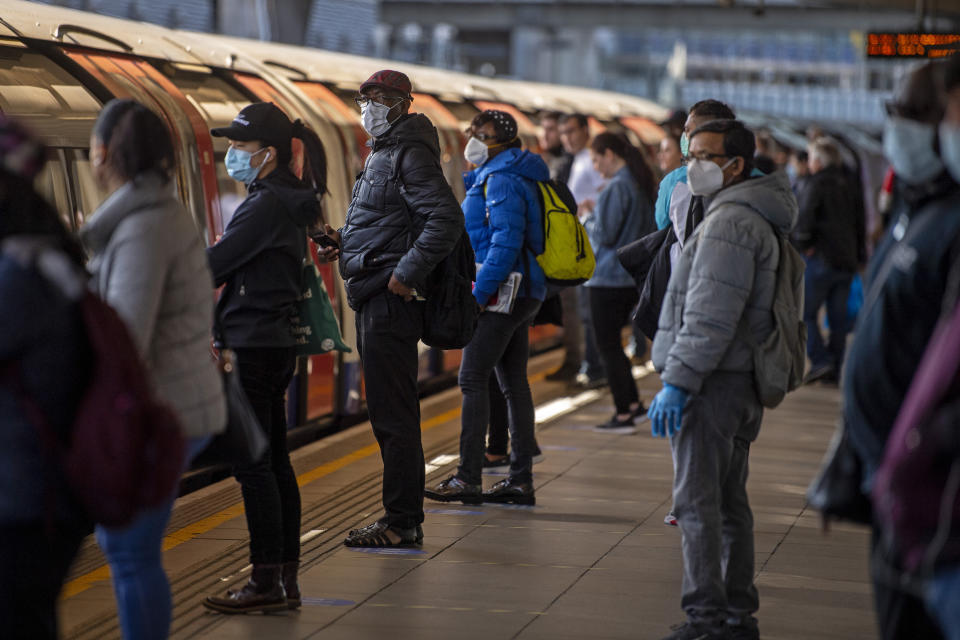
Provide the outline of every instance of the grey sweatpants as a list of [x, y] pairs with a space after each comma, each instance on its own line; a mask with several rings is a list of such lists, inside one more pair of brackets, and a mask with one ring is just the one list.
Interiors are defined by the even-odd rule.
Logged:
[[682, 535], [682, 552], [684, 564], [681, 605], [691, 622], [717, 626], [725, 622], [753, 626], [756, 622], [752, 615], [759, 607], [758, 595], [754, 582], [754, 554], [753, 517], [746, 492], [749, 446], [759, 432], [763, 410], [756, 396], [751, 373], [714, 372], [704, 382], [699, 394], [691, 396], [684, 410], [681, 429], [671, 440], [676, 465], [673, 494], [674, 510]]

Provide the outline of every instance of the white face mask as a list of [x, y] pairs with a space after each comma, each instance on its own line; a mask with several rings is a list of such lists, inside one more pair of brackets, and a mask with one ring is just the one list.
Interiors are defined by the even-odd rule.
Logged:
[[687, 166], [687, 181], [691, 194], [699, 196], [706, 196], [714, 194], [724, 186], [723, 170], [730, 166], [737, 158], [732, 158], [721, 167], [710, 160], [694, 158], [690, 160]]
[[370, 100], [361, 109], [361, 119], [363, 128], [373, 137], [378, 137], [386, 132], [392, 125], [388, 118], [390, 112], [392, 108]]
[[464, 158], [469, 162], [479, 166], [483, 164], [488, 160], [489, 152], [488, 147], [482, 141], [472, 136], [467, 143], [464, 152]]
[[944, 168], [944, 164], [935, 152], [933, 143], [937, 130], [933, 125], [891, 115], [885, 122], [883, 137], [884, 155], [893, 167], [895, 174], [909, 184], [921, 184], [936, 177]]
[[960, 182], [960, 125], [946, 122], [942, 122], [939, 127], [940, 154], [944, 164], [951, 175], [956, 181]]

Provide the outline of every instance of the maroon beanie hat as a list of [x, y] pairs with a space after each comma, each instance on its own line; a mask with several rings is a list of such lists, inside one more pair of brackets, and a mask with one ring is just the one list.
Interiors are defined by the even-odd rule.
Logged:
[[400, 92], [410, 96], [412, 90], [412, 86], [410, 80], [404, 73], [393, 70], [380, 70], [372, 75], [360, 86], [359, 91], [361, 93], [368, 88], [376, 86]]
[[0, 114], [0, 169], [31, 182], [41, 170], [45, 162], [45, 148], [35, 137], [19, 124]]

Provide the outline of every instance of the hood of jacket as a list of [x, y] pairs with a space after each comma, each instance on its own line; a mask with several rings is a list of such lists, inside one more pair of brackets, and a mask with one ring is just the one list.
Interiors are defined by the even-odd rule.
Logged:
[[385, 147], [405, 143], [415, 142], [427, 146], [435, 157], [439, 158], [441, 154], [437, 130], [429, 119], [422, 114], [414, 113], [402, 116], [384, 135], [368, 141], [368, 145], [375, 151]]
[[315, 223], [320, 214], [320, 205], [316, 195], [312, 188], [298, 178], [286, 167], [280, 167], [263, 178], [253, 181], [249, 188], [249, 193], [252, 194], [265, 189], [274, 195], [282, 205], [285, 212], [298, 226], [306, 227]]
[[175, 199], [173, 181], [165, 181], [158, 173], [150, 172], [141, 175], [126, 183], [109, 195], [79, 231], [79, 236], [84, 246], [94, 254], [99, 254], [105, 249], [116, 228], [130, 213], [143, 209], [153, 208], [169, 200]]
[[479, 167], [465, 175], [465, 185], [468, 190], [474, 183], [483, 183], [490, 174], [497, 172], [506, 172], [515, 174], [534, 181], [546, 181], [550, 179], [549, 169], [540, 156], [525, 150], [513, 148], [500, 153]]
[[710, 201], [705, 215], [708, 216], [721, 205], [731, 203], [750, 208], [758, 212], [783, 233], [789, 233], [796, 224], [799, 212], [798, 203], [785, 172], [778, 171], [769, 175], [751, 178], [745, 181], [719, 191]]

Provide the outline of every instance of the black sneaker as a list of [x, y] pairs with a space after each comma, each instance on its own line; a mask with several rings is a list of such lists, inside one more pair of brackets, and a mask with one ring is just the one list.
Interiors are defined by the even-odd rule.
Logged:
[[750, 625], [732, 625], [728, 624], [729, 640], [759, 640], [760, 636], [758, 628], [756, 624]]
[[482, 466], [482, 471], [485, 473], [504, 473], [510, 470], [510, 459], [509, 455], [498, 456], [498, 458], [490, 459], [485, 454]]
[[806, 375], [803, 380], [803, 384], [809, 384], [830, 376], [836, 379], [836, 373], [834, 367], [830, 364], [826, 364], [822, 365], [812, 366], [810, 371]]
[[412, 547], [422, 545], [423, 537], [423, 532], [420, 525], [408, 529], [392, 526], [380, 520], [356, 530], [351, 530], [343, 544], [348, 547]]
[[634, 423], [633, 414], [625, 420], [619, 420], [616, 414], [607, 422], [593, 428], [593, 432], [628, 435], [636, 433], [637, 429]]
[[481, 504], [483, 500], [482, 495], [482, 488], [480, 484], [474, 485], [466, 483], [455, 475], [453, 475], [443, 481], [434, 488], [425, 490], [425, 497], [432, 500], [443, 502], [461, 501], [463, 504], [474, 505]]
[[491, 503], [509, 503], [521, 505], [535, 505], [535, 493], [532, 483], [517, 483], [511, 478], [507, 478], [493, 485], [490, 490], [483, 492], [483, 501]]
[[545, 379], [552, 382], [570, 382], [574, 381], [579, 370], [579, 364], [565, 364], [556, 370], [546, 375]]
[[640, 422], [647, 420], [647, 408], [640, 404], [637, 409], [633, 410], [631, 414], [635, 421]]
[[672, 627], [673, 632], [661, 640], [731, 640], [726, 626], [714, 627], [710, 627], [690, 622], [686, 622], [682, 624]]

